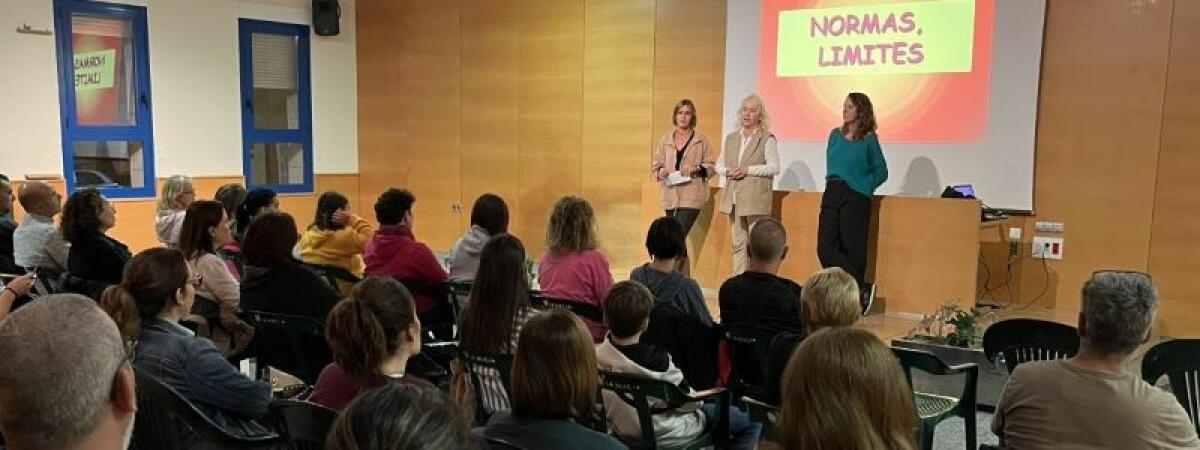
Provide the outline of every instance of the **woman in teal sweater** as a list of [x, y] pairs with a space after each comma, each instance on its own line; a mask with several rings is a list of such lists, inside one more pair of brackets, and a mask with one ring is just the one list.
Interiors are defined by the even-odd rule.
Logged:
[[830, 131], [826, 153], [826, 188], [822, 198], [818, 232], [818, 255], [823, 267], [840, 267], [852, 275], [859, 284], [864, 315], [868, 311], [874, 298], [874, 285], [865, 282], [869, 226], [871, 218], [871, 201], [875, 190], [888, 179], [887, 166], [875, 131], [877, 127], [871, 101], [865, 94], [855, 92], [848, 95], [843, 106], [843, 125]]

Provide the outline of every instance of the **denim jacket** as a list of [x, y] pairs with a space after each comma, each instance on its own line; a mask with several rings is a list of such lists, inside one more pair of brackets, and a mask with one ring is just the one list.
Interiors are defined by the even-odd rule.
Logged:
[[[162, 318], [144, 324], [135, 349], [134, 365], [168, 385], [189, 400], [218, 424], [238, 435], [259, 435], [270, 430], [252, 420], [266, 415], [271, 395], [271, 386], [267, 383], [250, 379], [242, 374], [224, 358], [209, 340], [196, 337], [190, 330]], [[186, 426], [181, 425], [181, 434], [187, 449], [205, 448]]]

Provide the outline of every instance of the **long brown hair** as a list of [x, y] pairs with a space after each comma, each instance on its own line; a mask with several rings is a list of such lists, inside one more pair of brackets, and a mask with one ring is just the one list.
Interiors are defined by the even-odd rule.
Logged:
[[483, 354], [505, 354], [512, 353], [511, 342], [515, 317], [531, 307], [529, 296], [530, 287], [525, 268], [525, 251], [520, 239], [508, 234], [499, 234], [489, 239], [481, 251], [479, 269], [470, 292], [468, 302], [462, 317], [460, 342], [462, 349]]
[[221, 203], [209, 200], [197, 200], [187, 208], [179, 239], [179, 248], [185, 257], [189, 259], [198, 257], [207, 253], [213, 253], [215, 249], [213, 237], [208, 229], [219, 226], [221, 221], [225, 216], [224, 208]]
[[561, 198], [554, 204], [547, 229], [546, 242], [546, 248], [553, 253], [562, 254], [577, 251], [596, 249], [597, 245], [595, 217], [594, 210], [587, 200], [577, 196], [569, 195]]
[[125, 267], [121, 284], [107, 287], [102, 294], [100, 303], [105, 312], [111, 316], [125, 338], [130, 339], [136, 338], [140, 334], [142, 325], [160, 315], [181, 288], [182, 290], [190, 280], [188, 267], [182, 253], [177, 250], [162, 248], [152, 248], [135, 255]]
[[585, 419], [595, 405], [598, 386], [597, 362], [591, 337], [582, 321], [571, 312], [560, 309], [551, 309], [534, 315], [521, 331], [517, 352], [512, 366], [512, 408], [515, 415], [530, 417], [563, 416], [578, 419]]
[[404, 332], [417, 322], [413, 296], [401, 283], [389, 277], [368, 277], [354, 287], [349, 298], [338, 303], [331, 311], [326, 322], [325, 335], [331, 349], [334, 361], [362, 388], [381, 384], [385, 379], [385, 375], [379, 371], [383, 362], [396, 353], [406, 336]]
[[846, 327], [834, 327], [821, 330], [806, 338], [790, 359], [782, 380], [782, 408], [776, 438], [783, 449], [871, 449], [910, 450], [914, 448], [913, 432], [915, 421], [912, 394], [900, 365], [888, 347], [868, 331]]
[[[848, 94], [847, 99], [855, 106], [857, 114], [856, 121], [858, 125], [851, 137], [852, 142], [860, 139], [868, 133], [876, 131], [877, 125], [872, 103], [868, 96], [862, 93], [856, 92]], [[851, 131], [850, 122], [843, 123], [842, 130], [843, 135]]]

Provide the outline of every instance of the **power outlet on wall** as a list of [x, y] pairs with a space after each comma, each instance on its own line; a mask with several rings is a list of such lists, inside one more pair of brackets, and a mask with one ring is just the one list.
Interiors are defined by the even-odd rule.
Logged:
[[1033, 258], [1040, 259], [1048, 259], [1063, 260], [1063, 238], [1055, 237], [1036, 236], [1033, 238], [1032, 249]]

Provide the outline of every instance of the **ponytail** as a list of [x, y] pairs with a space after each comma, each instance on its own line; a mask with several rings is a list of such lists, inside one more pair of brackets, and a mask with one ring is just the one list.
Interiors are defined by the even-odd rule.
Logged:
[[352, 298], [348, 298], [338, 303], [329, 314], [326, 324], [326, 337], [331, 349], [334, 361], [362, 388], [381, 384], [384, 377], [378, 368], [390, 356], [387, 333], [383, 324], [369, 306], [363, 302]]
[[113, 285], [108, 287], [103, 291], [100, 304], [102, 308], [112, 319], [116, 324], [123, 338], [130, 340], [134, 339], [140, 334], [141, 326], [141, 317], [135, 298], [121, 285]]

